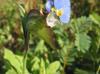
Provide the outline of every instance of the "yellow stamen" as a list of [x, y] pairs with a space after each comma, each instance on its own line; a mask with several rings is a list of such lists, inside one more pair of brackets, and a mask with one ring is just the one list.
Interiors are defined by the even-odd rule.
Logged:
[[63, 10], [62, 9], [60, 10], [56, 10], [56, 15], [58, 16], [62, 16], [63, 14]]
[[63, 9], [62, 8], [58, 10], [53, 7], [52, 6], [51, 11], [56, 13], [57, 16], [62, 16], [63, 14]]

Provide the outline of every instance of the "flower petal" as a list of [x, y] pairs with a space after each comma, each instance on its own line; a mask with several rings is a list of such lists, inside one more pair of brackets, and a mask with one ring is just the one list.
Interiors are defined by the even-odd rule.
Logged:
[[59, 17], [62, 23], [63, 22], [64, 23], [68, 23], [69, 19], [70, 21], [71, 8], [70, 4], [70, 0], [61, 0], [61, 2], [58, 0], [54, 0], [54, 4], [55, 8], [59, 10], [62, 9], [63, 9], [63, 15]]
[[47, 17], [46, 20], [48, 26], [53, 27], [55, 26], [57, 21], [58, 21], [57, 17], [56, 19], [53, 12], [50, 12]]
[[53, 6], [53, 1], [51, 0], [49, 0], [47, 1], [45, 6], [47, 11], [50, 12], [51, 10], [52, 4]]

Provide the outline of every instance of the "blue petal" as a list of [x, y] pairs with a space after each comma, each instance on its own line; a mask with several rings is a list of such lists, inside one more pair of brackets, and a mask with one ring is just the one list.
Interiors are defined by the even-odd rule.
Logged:
[[[54, 0], [54, 4], [55, 8], [59, 10], [59, 9], [63, 9], [63, 15], [59, 17], [61, 21], [61, 22], [66, 23], [68, 23], [69, 19], [70, 21], [71, 8], [70, 4], [70, 0]], [[60, 3], [60, 1], [61, 1], [61, 2]]]
[[53, 4], [52, 0], [49, 0], [47, 1], [45, 7], [46, 5], [46, 9], [49, 13], [51, 10], [51, 8]]
[[46, 3], [46, 9], [49, 13], [51, 10], [51, 5], [49, 1], [47, 2]]

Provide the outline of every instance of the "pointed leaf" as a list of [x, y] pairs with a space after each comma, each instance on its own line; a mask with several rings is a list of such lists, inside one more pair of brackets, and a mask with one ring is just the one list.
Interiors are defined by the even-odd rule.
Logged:
[[40, 74], [46, 74], [45, 67], [45, 63], [43, 59], [41, 59], [40, 68]]

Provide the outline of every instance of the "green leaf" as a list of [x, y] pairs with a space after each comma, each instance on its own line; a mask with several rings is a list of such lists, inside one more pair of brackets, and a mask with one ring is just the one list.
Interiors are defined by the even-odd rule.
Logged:
[[25, 16], [25, 10], [20, 4], [16, 4], [19, 6], [20, 16], [23, 17]]
[[90, 37], [85, 34], [80, 33], [82, 34], [79, 33], [79, 35], [77, 32], [76, 37], [75, 44], [77, 47], [79, 52], [80, 51], [84, 52], [87, 51], [89, 49], [90, 45], [91, 42]]
[[94, 22], [95, 23], [99, 25], [99, 29], [100, 27], [100, 15], [96, 14], [98, 13], [94, 13], [90, 15], [90, 17]]
[[39, 52], [42, 53], [48, 51], [48, 50], [45, 45], [44, 42], [44, 40], [40, 40], [40, 41], [36, 47], [35, 52]]
[[17, 70], [17, 72], [21, 73], [21, 69], [19, 68], [23, 65], [20, 63], [22, 59], [22, 57], [20, 57], [18, 58], [14, 53], [7, 49], [5, 49], [4, 54], [4, 58], [9, 61], [12, 66]]
[[45, 63], [43, 59], [41, 59], [40, 68], [40, 74], [46, 74], [45, 67]]
[[60, 68], [60, 62], [58, 61], [56, 61], [50, 64], [49, 65], [47, 69], [46, 70], [47, 73], [45, 74], [56, 74], [58, 69]]
[[10, 69], [4, 74], [17, 74], [14, 69]]
[[93, 72], [87, 71], [79, 69], [76, 69], [75, 72], [75, 74], [96, 74]]
[[[4, 59], [5, 59], [12, 65], [10, 66], [14, 66], [12, 68], [19, 74], [21, 74], [23, 72], [22, 67], [23, 69], [23, 65], [24, 61], [23, 63], [23, 57], [18, 55], [16, 55], [11, 51], [7, 49], [5, 49], [4, 52]], [[25, 74], [29, 74], [28, 70], [26, 69], [26, 65], [24, 69], [25, 69]]]
[[40, 66], [39, 68], [40, 58], [36, 57], [34, 57], [33, 62], [32, 60], [33, 65], [31, 70], [33, 71], [38, 70], [39, 70]]

